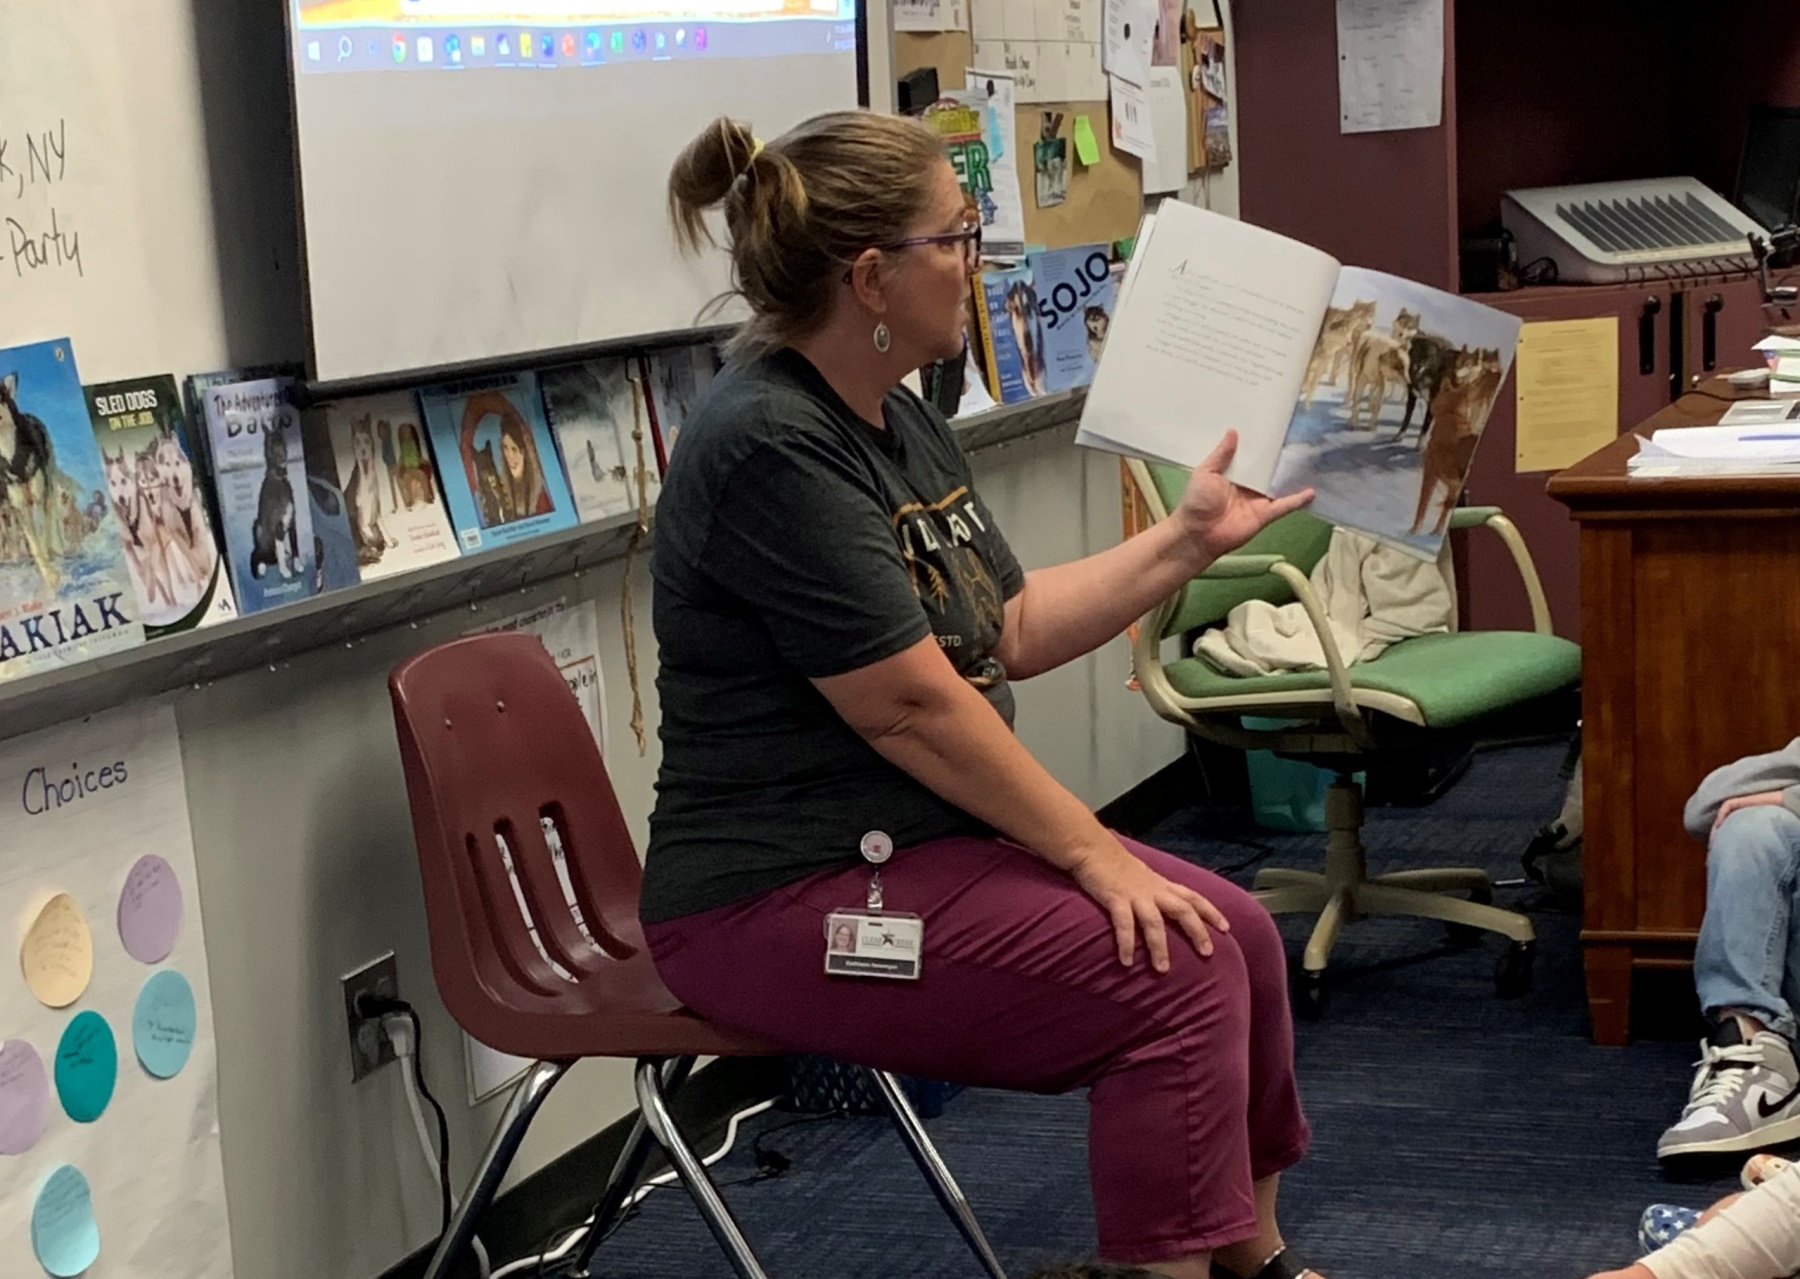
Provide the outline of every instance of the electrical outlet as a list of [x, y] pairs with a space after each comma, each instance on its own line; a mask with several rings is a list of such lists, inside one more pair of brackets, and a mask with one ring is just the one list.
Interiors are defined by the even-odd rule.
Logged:
[[364, 994], [388, 998], [399, 998], [396, 957], [390, 952], [341, 979], [349, 1035], [353, 1082], [359, 1081], [382, 1066], [397, 1060], [393, 1043], [385, 1031], [379, 1017], [365, 1018], [358, 1012], [357, 999]]

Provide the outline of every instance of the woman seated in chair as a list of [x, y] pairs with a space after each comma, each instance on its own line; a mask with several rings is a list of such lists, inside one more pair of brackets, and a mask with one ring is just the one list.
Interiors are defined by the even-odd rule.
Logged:
[[[1275, 1213], [1278, 1175], [1303, 1155], [1309, 1135], [1295, 1086], [1283, 945], [1268, 915], [1243, 891], [1184, 861], [1108, 832], [1013, 736], [1010, 680], [1049, 671], [1110, 641], [1153, 604], [1308, 496], [1269, 502], [1224, 479], [1233, 439], [1199, 469], [1174, 516], [1118, 547], [1066, 566], [1023, 573], [973, 484], [969, 465], [943, 418], [899, 384], [909, 370], [960, 356], [980, 233], [941, 143], [913, 120], [852, 111], [815, 118], [763, 147], [744, 126], [721, 118], [687, 146], [670, 176], [670, 210], [689, 250], [709, 239], [704, 214], [722, 204], [736, 286], [752, 311], [730, 367], [693, 415], [659, 501], [653, 566], [663, 755], [641, 907], [661, 977], [698, 1014], [784, 1047], [928, 1078], [1040, 1092], [1091, 1089], [1090, 1164], [1102, 1255], [1185, 1279], [1230, 1275], [1283, 1279], [1309, 1272], [1284, 1248]], [[864, 924], [922, 962], [913, 981], [838, 974], [865, 949], [838, 926]], [[895, 850], [879, 871], [885, 915], [872, 914], [871, 867], [858, 850]]]

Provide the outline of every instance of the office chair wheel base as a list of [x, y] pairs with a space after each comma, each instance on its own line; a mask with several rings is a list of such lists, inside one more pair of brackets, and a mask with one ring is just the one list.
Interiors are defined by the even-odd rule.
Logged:
[[1524, 996], [1531, 990], [1535, 953], [1535, 943], [1529, 941], [1513, 942], [1501, 956], [1496, 966], [1495, 977], [1496, 995], [1503, 999], [1512, 999]]
[[1323, 1017], [1328, 1003], [1324, 972], [1299, 969], [1292, 983], [1292, 1002], [1295, 1013], [1301, 1020], [1318, 1021]]
[[[1476, 926], [1451, 922], [1446, 922], [1445, 930], [1448, 943], [1458, 949], [1470, 949], [1481, 943], [1486, 934], [1485, 930]], [[1483, 887], [1470, 890], [1468, 900], [1472, 903], [1480, 905], [1491, 905], [1493, 898], [1491, 889]]]

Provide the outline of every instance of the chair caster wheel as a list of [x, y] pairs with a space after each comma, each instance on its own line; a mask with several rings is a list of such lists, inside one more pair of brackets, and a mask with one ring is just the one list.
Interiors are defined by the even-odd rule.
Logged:
[[1297, 1016], [1305, 1021], [1319, 1021], [1323, 1016], [1328, 1002], [1323, 972], [1300, 969], [1292, 984], [1292, 1003]]
[[1535, 942], [1513, 942], [1501, 956], [1496, 966], [1495, 977], [1496, 994], [1500, 999], [1511, 999], [1521, 997], [1530, 991], [1535, 957]]

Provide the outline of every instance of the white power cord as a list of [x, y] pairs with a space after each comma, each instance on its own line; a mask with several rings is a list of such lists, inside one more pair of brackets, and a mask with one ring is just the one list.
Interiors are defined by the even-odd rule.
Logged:
[[[424, 1158], [434, 1181], [439, 1177], [439, 1161], [433, 1138], [424, 1117], [422, 1102], [418, 1092], [410, 1059], [415, 1051], [411, 1021], [405, 1015], [391, 1014], [382, 1019], [382, 1027], [394, 1047], [401, 1069], [407, 1103]], [[487, 1251], [478, 1236], [472, 1236], [472, 1244], [482, 1279], [492, 1279]], [[452, 1211], [461, 1202], [452, 1188]]]
[[[568, 1235], [559, 1243], [539, 1254], [525, 1257], [506, 1264], [494, 1271], [489, 1279], [502, 1279], [548, 1263], [561, 1261], [583, 1241], [593, 1224], [591, 1215], [581, 1223], [570, 1228]], [[702, 1166], [710, 1167], [726, 1156], [733, 1148], [741, 1122], [774, 1108], [775, 1100], [769, 1099], [741, 1110], [730, 1117], [722, 1143], [713, 1153], [702, 1159]], [[670, 1169], [648, 1180], [629, 1195], [619, 1207], [622, 1214], [653, 1191], [676, 1180], [678, 1173]]]

